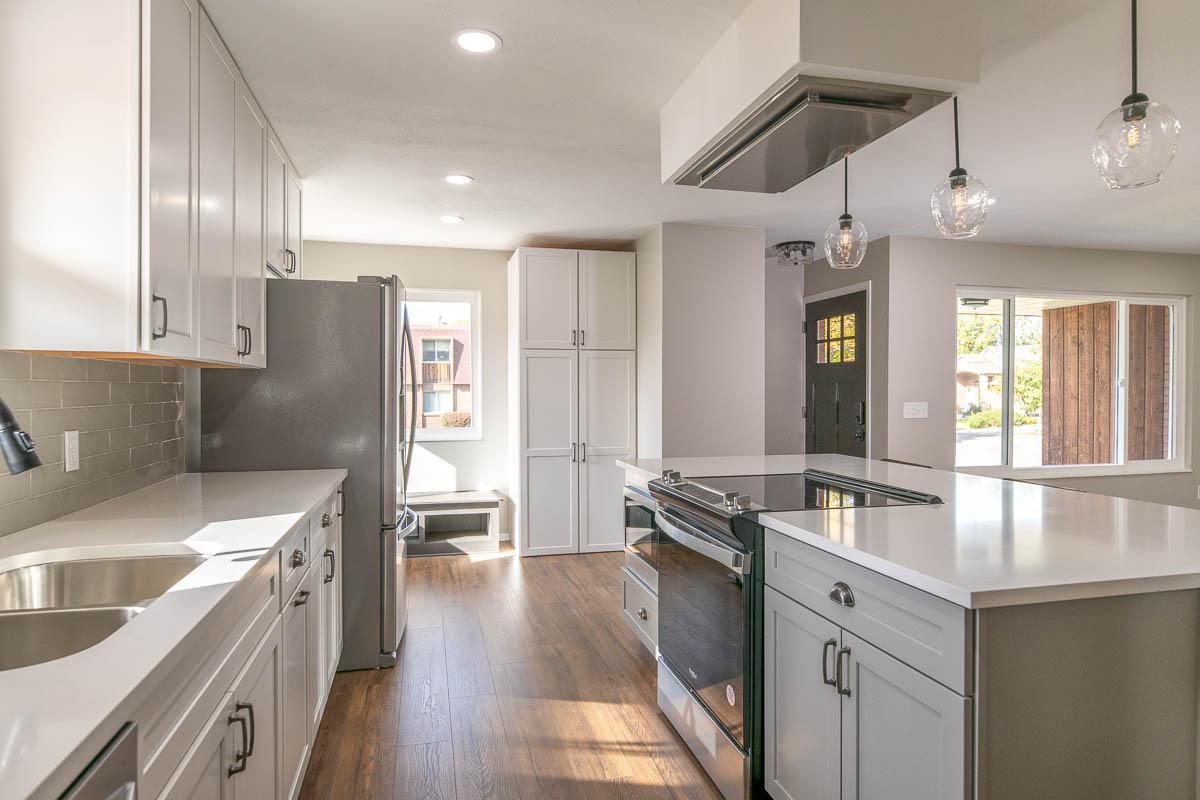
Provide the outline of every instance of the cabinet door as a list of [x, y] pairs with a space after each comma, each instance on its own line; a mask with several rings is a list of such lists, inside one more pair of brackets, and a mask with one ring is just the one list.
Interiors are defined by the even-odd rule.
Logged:
[[288, 278], [302, 278], [302, 186], [299, 179], [292, 170], [285, 170], [286, 182], [286, 246], [289, 262], [287, 268]]
[[636, 447], [636, 362], [634, 353], [627, 351], [581, 351], [579, 355], [580, 405], [580, 551], [620, 550], [624, 545], [624, 503], [620, 496], [624, 478], [623, 469], [616, 465], [616, 458], [632, 458]]
[[269, 277], [285, 277], [288, 265], [287, 252], [286, 204], [287, 182], [287, 163], [281, 146], [272, 131], [268, 130], [266, 169], [266, 200], [267, 214], [266, 231], [267, 243], [265, 261], [270, 268]]
[[198, 82], [197, 71], [201, 7], [195, 0], [148, 0], [147, 69], [143, 69], [145, 136], [145, 280], [142, 301], [142, 346], [152, 352], [183, 357], [196, 355], [196, 298], [194, 292], [197, 263], [196, 217], [198, 204]]
[[[838, 800], [840, 795], [841, 697], [824, 679], [833, 677], [840, 630], [837, 626], [774, 590], [766, 586], [764, 621], [764, 786], [774, 800]], [[908, 797], [885, 792], [878, 797]]]
[[244, 83], [240, 87], [237, 109], [236, 178], [235, 198], [237, 255], [237, 322], [249, 331], [238, 342], [240, 349], [248, 346], [249, 352], [241, 357], [242, 363], [260, 367], [266, 367], [265, 304], [265, 233], [266, 211], [265, 205], [266, 119]]
[[635, 253], [615, 252], [581, 251], [579, 255], [579, 342], [581, 348], [605, 350], [632, 350], [636, 348], [636, 257]]
[[283, 666], [282, 689], [282, 752], [281, 750], [284, 798], [296, 797], [310, 739], [308, 729], [308, 616], [311, 593], [309, 579], [311, 572], [303, 578], [282, 612], [282, 646]]
[[537, 250], [519, 250], [518, 290], [519, 294], [519, 335], [521, 348], [575, 349], [577, 345], [578, 325], [578, 252], [573, 250]]
[[159, 800], [231, 800], [235, 794], [229, 769], [237, 763], [237, 755], [247, 743], [241, 739], [241, 725], [233, 721], [233, 696], [227, 693], [215, 712], [210, 718], [159, 796]]
[[281, 682], [283, 670], [281, 624], [277, 618], [233, 685], [233, 715], [245, 718], [252, 746], [245, 758], [245, 769], [234, 776], [235, 794], [240, 798], [276, 798], [280, 767], [280, 734], [282, 730], [281, 698], [282, 694]]
[[578, 507], [577, 378], [578, 355], [576, 351], [522, 351], [520, 367], [520, 385], [522, 485], [518, 547], [520, 555], [538, 555], [577, 552], [579, 543]]
[[198, 356], [202, 359], [234, 363], [238, 361], [237, 308], [237, 248], [235, 242], [235, 155], [237, 140], [239, 77], [233, 61], [207, 15], [202, 12], [199, 63], [199, 138], [198, 157], [199, 173], [198, 252], [199, 260]]
[[843, 632], [843, 646], [849, 649], [846, 680], [850, 695], [843, 698], [841, 770], [843, 800], [868, 800], [879, 797], [916, 798], [923, 800], [962, 800], [969, 796], [967, 775], [969, 709], [966, 699], [848, 632]]
[[[326, 613], [325, 604], [326, 594], [323, 583], [327, 567], [327, 560], [323, 555], [328, 544], [323, 543], [313, 551], [312, 564], [309, 570], [309, 588], [311, 592], [307, 605], [308, 639], [307, 692], [307, 718], [310, 744], [314, 741], [320, 718], [324, 697], [326, 668]], [[320, 525], [320, 520], [315, 520], [314, 526]]]
[[340, 518], [334, 517], [334, 529], [330, 534], [326, 550], [322, 591], [322, 607], [324, 622], [323, 640], [326, 644], [324, 651], [323, 674], [327, 692], [336, 671], [341, 647], [341, 606], [342, 580], [340, 571], [341, 567], [341, 531]]

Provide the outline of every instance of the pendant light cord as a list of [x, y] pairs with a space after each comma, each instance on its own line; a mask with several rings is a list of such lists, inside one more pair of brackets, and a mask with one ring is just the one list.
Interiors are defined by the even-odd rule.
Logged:
[[1137, 0], [1131, 0], [1131, 13], [1132, 17], [1131, 32], [1132, 91], [1131, 94], [1137, 94], [1137, 71], [1138, 67], [1137, 48], [1138, 44], [1137, 29]]
[[843, 157], [844, 169], [844, 213], [848, 215], [848, 156]]
[[956, 169], [961, 168], [960, 157], [959, 132], [958, 97], [956, 94], [953, 98], [953, 112], [954, 134]]

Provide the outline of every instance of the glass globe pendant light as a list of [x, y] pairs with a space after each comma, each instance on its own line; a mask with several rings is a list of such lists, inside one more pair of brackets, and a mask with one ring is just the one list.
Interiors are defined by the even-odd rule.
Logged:
[[1114, 189], [1136, 188], [1157, 183], [1175, 156], [1181, 131], [1181, 123], [1167, 106], [1152, 101], [1137, 89], [1137, 0], [1131, 0], [1132, 22], [1131, 26], [1132, 90], [1119, 107], [1107, 115], [1097, 128], [1092, 153], [1094, 163], [1106, 185]]
[[864, 225], [853, 218], [848, 211], [848, 157], [844, 157], [844, 213], [826, 229], [824, 241], [826, 258], [830, 267], [836, 269], [856, 269], [864, 259], [868, 243], [868, 234]]
[[951, 239], [961, 239], [973, 237], [978, 233], [994, 200], [984, 183], [961, 167], [960, 158], [958, 112], [958, 99], [956, 95], [953, 99], [954, 132], [956, 165], [947, 178], [936, 187], [931, 197], [930, 206], [935, 225], [942, 236]]

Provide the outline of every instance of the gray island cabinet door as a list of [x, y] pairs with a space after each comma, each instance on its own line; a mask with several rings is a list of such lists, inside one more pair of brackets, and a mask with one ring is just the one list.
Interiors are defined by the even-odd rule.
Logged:
[[968, 700], [849, 633], [842, 632], [843, 646], [847, 649], [849, 696], [843, 698], [842, 731], [842, 800], [962, 800], [968, 796], [967, 741], [969, 714]]
[[764, 783], [773, 800], [838, 800], [840, 795], [841, 699], [834, 687], [824, 682], [826, 676], [832, 679], [840, 632], [839, 627], [767, 586], [765, 599], [764, 658], [765, 688], [764, 704], [765, 748]]

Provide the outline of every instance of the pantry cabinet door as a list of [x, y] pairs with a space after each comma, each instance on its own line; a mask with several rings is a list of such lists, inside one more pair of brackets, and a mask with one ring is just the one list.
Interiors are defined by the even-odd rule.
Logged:
[[579, 526], [577, 413], [578, 395], [578, 351], [541, 350], [522, 352], [520, 363], [520, 432], [522, 495], [517, 543], [519, 555], [526, 556], [577, 552], [579, 548]]
[[242, 363], [259, 367], [266, 367], [265, 294], [266, 284], [265, 247], [266, 200], [265, 196], [266, 136], [267, 127], [265, 117], [247, 88], [241, 84], [237, 111], [236, 190], [235, 196], [237, 252], [237, 323], [245, 327], [238, 344], [245, 354], [241, 358]]
[[580, 351], [579, 358], [580, 431], [579, 436], [580, 504], [580, 552], [591, 552], [623, 549], [625, 536], [624, 503], [620, 501], [625, 472], [615, 464], [618, 458], [632, 458], [636, 448], [636, 353], [629, 351]]
[[578, 250], [523, 249], [518, 251], [518, 268], [517, 285], [519, 293], [518, 329], [521, 348], [560, 349], [576, 349], [578, 338]]
[[843, 698], [841, 771], [843, 800], [869, 800], [880, 797], [917, 798], [924, 800], [965, 800], [969, 795], [968, 747], [969, 705], [967, 699], [846, 631], [842, 633], [843, 645], [847, 650], [845, 687], [849, 694]]
[[143, 247], [144, 293], [141, 299], [140, 347], [151, 352], [180, 357], [194, 357], [197, 352], [196, 305], [198, 177], [198, 123], [200, 8], [196, 0], [146, 0], [144, 25], [143, 112], [145, 143], [143, 169], [144, 212]]
[[198, 358], [235, 364], [239, 359], [239, 338], [237, 326], [237, 278], [238, 256], [235, 238], [235, 160], [240, 81], [236, 66], [207, 15], [202, 13], [199, 61], [199, 183]]
[[634, 350], [636, 346], [636, 254], [624, 252], [580, 251], [579, 258], [579, 342], [581, 348], [596, 350]]

